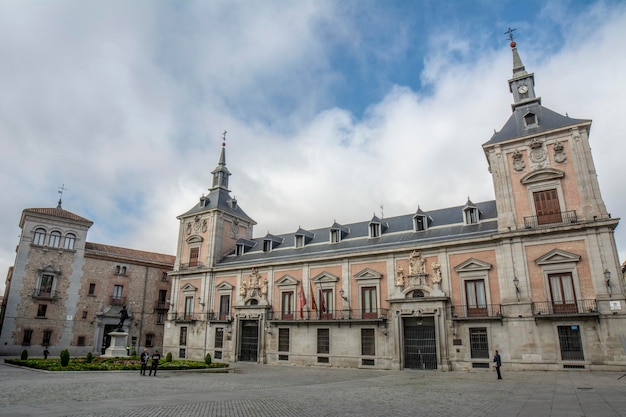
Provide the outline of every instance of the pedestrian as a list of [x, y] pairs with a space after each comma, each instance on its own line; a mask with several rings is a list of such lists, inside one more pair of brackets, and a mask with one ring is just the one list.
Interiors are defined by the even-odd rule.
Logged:
[[500, 380], [502, 379], [500, 368], [502, 364], [501, 361], [501, 357], [497, 349], [495, 352], [495, 354], [493, 360], [494, 364], [497, 374], [497, 379]]
[[151, 376], [153, 371], [154, 371], [154, 375], [156, 376], [159, 361], [161, 357], [157, 349], [156, 351], [152, 354], [151, 361], [151, 367], [149, 372], [149, 376]]
[[44, 360], [45, 358], [47, 361], [48, 356], [50, 353], [47, 348], [48, 347], [46, 347], [43, 352], [44, 356]]
[[140, 357], [141, 359], [141, 366], [140, 375], [146, 376], [145, 375], [147, 374], [145, 374], [150, 356], [150, 355], [147, 348], [144, 348], [144, 350]]

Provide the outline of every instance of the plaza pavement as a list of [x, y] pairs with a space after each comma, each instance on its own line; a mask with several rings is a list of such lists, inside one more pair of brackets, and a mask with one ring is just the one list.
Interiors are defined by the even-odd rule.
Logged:
[[387, 371], [309, 367], [275, 366], [238, 363], [233, 365], [234, 371], [229, 373], [213, 373], [182, 371], [159, 371], [157, 377], [140, 376], [138, 372], [47, 372], [20, 368], [0, 363], [0, 416], [133, 416], [244, 416], [249, 417], [392, 416], [473, 416], [526, 416], [599, 417], [626, 416], [626, 377], [618, 379], [623, 373], [578, 371], [538, 372], [508, 372], [503, 368], [503, 380], [499, 382], [493, 372]]

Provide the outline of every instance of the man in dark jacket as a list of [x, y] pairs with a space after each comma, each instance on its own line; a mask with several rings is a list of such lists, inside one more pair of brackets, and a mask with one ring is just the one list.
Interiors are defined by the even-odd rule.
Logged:
[[156, 376], [159, 361], [161, 357], [157, 349], [155, 351], [151, 358], [151, 367], [149, 372], [149, 376], [151, 376], [153, 371], [154, 371], [154, 375]]
[[501, 362], [501, 358], [499, 353], [496, 349], [495, 354], [493, 360], [495, 368], [497, 372], [497, 379], [500, 380], [502, 379], [500, 368], [502, 364]]
[[147, 348], [146, 347], [140, 357], [141, 359], [141, 366], [140, 375], [146, 375], [145, 373], [147, 368], [148, 362], [150, 355]]

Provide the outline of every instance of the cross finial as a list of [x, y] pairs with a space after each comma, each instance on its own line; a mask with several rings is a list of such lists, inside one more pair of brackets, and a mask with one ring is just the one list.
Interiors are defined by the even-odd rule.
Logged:
[[223, 141], [222, 146], [225, 146], [226, 136], [227, 133], [229, 133], [225, 130], [222, 135], [222, 137]]
[[508, 38], [512, 43], [514, 41], [513, 32], [517, 29], [515, 28], [511, 28], [509, 27], [505, 34], [509, 35]]
[[57, 208], [62, 208], [62, 200], [63, 192], [67, 190], [68, 189], [64, 187], [64, 184], [58, 188], [59, 197], [60, 195]]

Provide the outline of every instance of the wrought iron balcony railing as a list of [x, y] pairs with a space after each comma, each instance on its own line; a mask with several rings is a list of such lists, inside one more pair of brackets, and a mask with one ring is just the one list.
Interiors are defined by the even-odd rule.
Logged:
[[170, 314], [170, 320], [178, 322], [193, 322], [202, 320], [206, 320], [207, 314], [205, 313], [186, 313], [176, 312]]
[[528, 216], [524, 217], [524, 227], [527, 229], [531, 229], [561, 225], [574, 224], [578, 222], [576, 211], [569, 211], [559, 212], [534, 216]]
[[595, 299], [584, 299], [582, 300], [576, 300], [556, 302], [552, 301], [538, 302], [532, 302], [532, 312], [534, 316], [552, 316], [575, 315], [598, 315], [597, 303]]
[[155, 309], [160, 310], [168, 310], [170, 306], [170, 302], [168, 301], [157, 301], [155, 304]]
[[304, 310], [301, 315], [300, 310], [291, 312], [277, 311], [273, 311], [268, 314], [268, 319], [276, 321], [297, 321], [306, 320], [310, 321], [321, 320], [371, 320], [386, 319], [388, 314], [388, 309], [373, 309], [369, 310], [357, 309], [353, 310], [347, 309], [319, 311], [321, 310]]
[[35, 289], [31, 295], [31, 298], [41, 300], [55, 301], [58, 297], [57, 295], [57, 291], [55, 290]]
[[451, 307], [451, 313], [452, 319], [486, 318], [501, 318], [501, 304], [485, 304], [483, 305], [477, 305], [473, 306], [465, 305], [456, 305]]

